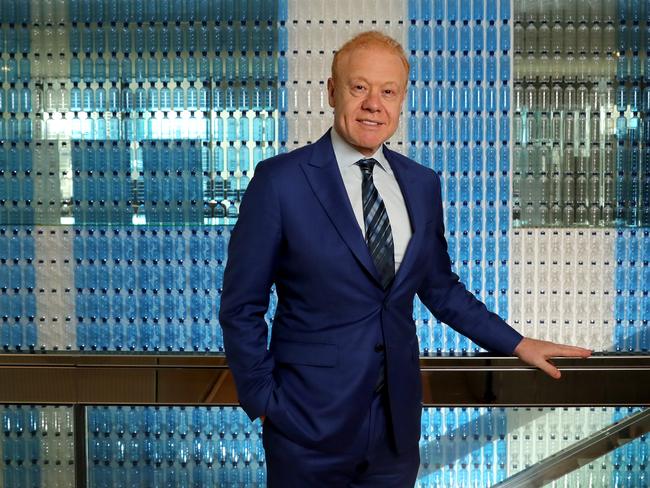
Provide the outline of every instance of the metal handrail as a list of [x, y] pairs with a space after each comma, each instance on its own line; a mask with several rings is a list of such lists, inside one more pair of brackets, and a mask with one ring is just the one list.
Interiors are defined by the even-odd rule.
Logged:
[[645, 409], [607, 427], [581, 440], [526, 469], [493, 486], [495, 488], [532, 488], [541, 487], [587, 464], [649, 432], [650, 432], [650, 409]]

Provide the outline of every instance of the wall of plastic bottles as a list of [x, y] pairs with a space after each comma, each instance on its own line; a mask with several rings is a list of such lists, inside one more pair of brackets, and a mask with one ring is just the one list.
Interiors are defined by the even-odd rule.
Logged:
[[[67, 223], [123, 224], [137, 223], [203, 223], [204, 219], [235, 218], [237, 205], [255, 164], [278, 148], [278, 125], [286, 132], [286, 120], [275, 115], [279, 69], [286, 71], [286, 62], [278, 62], [278, 12], [274, 1], [218, 2], [70, 1], [54, 0], [43, 2], [17, 2], [16, 9], [4, 8], [2, 82], [8, 84], [1, 97], [3, 116], [0, 137], [8, 143], [3, 154], [12, 173], [6, 174], [3, 215], [5, 223], [60, 223], [59, 216]], [[48, 180], [50, 175], [64, 180], [52, 194], [34, 194], [34, 178]], [[52, 140], [59, 142], [58, 157], [49, 151]], [[52, 218], [41, 221], [37, 206]]]
[[0, 407], [3, 434], [0, 440], [0, 453], [3, 462], [0, 468], [0, 486], [7, 488], [48, 487], [74, 488], [75, 484], [75, 452], [73, 415], [72, 408], [63, 406], [49, 406], [5, 405]]
[[643, 2], [605, 1], [549, 2], [548, 8], [540, 8], [540, 2], [525, 2], [515, 10], [513, 37], [515, 80], [513, 95], [514, 154], [513, 207], [515, 223], [522, 226], [648, 226], [649, 203], [646, 145], [648, 129], [644, 124], [648, 101], [647, 78], [647, 5]]
[[513, 121], [513, 226], [518, 227], [590, 227], [589, 231], [572, 230], [542, 231], [537, 229], [514, 231], [511, 299], [513, 323], [523, 332], [553, 339], [587, 344], [597, 350], [648, 351], [648, 333], [647, 277], [644, 272], [647, 260], [647, 181], [645, 105], [648, 99], [646, 50], [648, 5], [644, 2], [604, 1], [524, 2], [513, 10], [513, 56], [514, 76], [512, 117]]
[[[250, 487], [265, 487], [265, 460], [259, 421], [251, 423], [238, 407], [112, 407], [88, 407], [86, 411], [87, 439], [87, 484], [94, 487], [134, 486], [187, 487], [193, 486]], [[510, 476], [607, 426], [613, 420], [618, 421], [639, 410], [635, 408], [424, 408], [420, 446], [421, 466], [416, 487], [489, 486]], [[74, 487], [74, 434], [71, 407], [2, 406], [3, 437], [0, 446], [3, 463], [0, 473], [0, 485], [10, 488], [25, 487]], [[649, 445], [646, 435], [587, 465], [549, 486], [638, 487], [647, 486]]]
[[[490, 486], [511, 476], [610, 425], [613, 419], [618, 421], [638, 410], [634, 408], [599, 408], [429, 408], [423, 410], [422, 435], [420, 443], [421, 465], [417, 483], [418, 488], [481, 486]], [[614, 486], [634, 487], [647, 486], [648, 438], [644, 436], [617, 449], [611, 454], [600, 458], [547, 485], [552, 488], [587, 486], [603, 488]]]
[[[511, 311], [510, 322], [525, 335], [558, 342], [573, 344], [585, 344], [597, 351], [624, 350], [626, 346], [614, 335], [615, 319], [613, 312], [616, 298], [615, 285], [616, 262], [612, 254], [616, 239], [616, 230], [527, 228], [514, 230], [511, 235]], [[648, 345], [640, 341], [631, 350], [647, 349]]]
[[[537, 2], [524, 2], [511, 12], [509, 3], [457, 1], [390, 3], [370, 18], [366, 3], [350, 4], [330, 16], [322, 3], [207, 2], [51, 1], [18, 4], [2, 13], [0, 192], [0, 295], [2, 318], [0, 337], [4, 348], [219, 350], [219, 333], [206, 324], [216, 324], [219, 283], [226, 257], [228, 226], [236, 221], [237, 207], [257, 161], [316, 139], [330, 124], [325, 84], [333, 50], [346, 38], [366, 28], [381, 28], [404, 42], [412, 64], [404, 122], [390, 144], [442, 174], [449, 250], [456, 271], [468, 288], [522, 331], [550, 338], [571, 336], [596, 349], [647, 349], [643, 256], [634, 261], [613, 256], [612, 232], [601, 227], [641, 225], [643, 186], [644, 125], [637, 101], [645, 94], [641, 44], [645, 15], [642, 5], [576, 1], [542, 10]], [[533, 258], [530, 248], [571, 250], [572, 232], [524, 231], [529, 227], [570, 227], [590, 226], [591, 259], [560, 262], [550, 279], [563, 282], [523, 286], [531, 272], [543, 276], [549, 260]], [[435, 320], [416, 300], [416, 316], [423, 354], [479, 349]], [[581, 319], [586, 301], [606, 298], [587, 321]], [[625, 272], [639, 278], [635, 286], [617, 278]], [[604, 275], [595, 285], [572, 277]], [[638, 231], [638, 247], [647, 247], [645, 232]], [[563, 316], [543, 318], [549, 309]], [[638, 341], [624, 340], [639, 330]], [[192, 235], [206, 237], [197, 244]]]
[[265, 459], [261, 435], [261, 424], [259, 420], [251, 423], [241, 409], [229, 407], [94, 407], [87, 409], [88, 435], [88, 484], [95, 487], [132, 486], [185, 487], [232, 486], [263, 487], [266, 483]]
[[[514, 3], [482, 0], [349, 1], [299, 0], [0, 0], [0, 343], [5, 352], [17, 349], [223, 351], [217, 317], [229, 232], [245, 189], [259, 160], [318, 139], [331, 123], [325, 84], [334, 50], [358, 31], [379, 28], [402, 42], [410, 59], [409, 91], [400, 128], [388, 144], [441, 174], [449, 250], [454, 268], [468, 288], [525, 335], [585, 345], [597, 350], [648, 351], [650, 237], [646, 229], [650, 213], [646, 115], [650, 106], [647, 78], [648, 5], [634, 0], [529, 0]], [[173, 483], [237, 483], [263, 486], [264, 462], [258, 423], [251, 424], [237, 408], [96, 407], [87, 409], [89, 478], [95, 486], [118, 486], [123, 481]], [[424, 409], [419, 486], [488, 486], [626, 414], [624, 410]], [[5, 407], [1, 479], [4, 486], [66, 486], [70, 459], [51, 447], [46, 425], [32, 433], [29, 420], [64, 408]], [[643, 486], [647, 481], [648, 440], [644, 438], [571, 475], [561, 486], [590, 482], [595, 486]], [[422, 354], [474, 351], [479, 347], [439, 322], [416, 300], [414, 311]], [[55, 439], [72, 440], [65, 427]], [[272, 323], [275, 295], [266, 317]]]
[[[550, 8], [542, 8], [536, 3], [526, 2], [515, 11], [513, 34], [515, 81], [513, 92], [514, 165], [513, 192], [513, 210], [515, 223], [522, 226], [614, 226], [617, 208], [616, 188], [617, 181], [616, 163], [624, 155], [618, 153], [613, 123], [617, 115], [615, 95], [616, 82], [614, 75], [617, 31], [616, 2], [554, 2]], [[618, 107], [623, 115], [627, 108], [624, 94]]]
[[647, 351], [650, 347], [650, 328], [648, 324], [650, 319], [650, 299], [648, 295], [650, 284], [650, 272], [648, 266], [650, 255], [650, 237], [647, 230], [637, 229], [619, 229], [616, 236], [615, 253], [616, 264], [615, 287], [616, 293], [614, 306], [615, 324], [614, 345], [616, 350], [625, 351]]
[[[408, 46], [411, 68], [406, 121], [409, 156], [442, 175], [448, 250], [456, 272], [466, 286], [492, 310], [508, 318], [508, 277], [510, 213], [510, 136], [509, 125], [511, 65], [510, 56], [510, 2], [409, 2]], [[480, 350], [465, 338], [443, 326], [423, 307], [416, 303], [417, 317], [425, 350], [433, 354], [445, 351], [465, 352]]]
[[287, 133], [287, 4], [273, 1], [195, 0], [189, 1], [63, 0], [5, 1], [0, 12], [0, 303], [0, 333], [3, 349], [222, 350], [217, 322], [218, 298], [230, 225], [236, 221], [240, 200], [258, 162], [286, 149]]

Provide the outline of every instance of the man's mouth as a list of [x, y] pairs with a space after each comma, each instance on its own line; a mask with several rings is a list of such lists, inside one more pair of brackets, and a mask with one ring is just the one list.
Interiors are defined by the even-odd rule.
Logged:
[[367, 126], [372, 127], [377, 127], [384, 124], [380, 122], [368, 120], [359, 120], [360, 123]]

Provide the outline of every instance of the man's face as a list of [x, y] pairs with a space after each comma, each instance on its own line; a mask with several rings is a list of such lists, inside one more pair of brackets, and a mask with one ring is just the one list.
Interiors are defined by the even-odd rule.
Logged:
[[399, 121], [399, 117], [406, 90], [408, 73], [399, 56], [384, 47], [369, 46], [356, 49], [338, 59], [337, 80], [328, 79], [328, 94], [330, 106], [334, 108], [334, 124], [337, 131], [345, 140], [366, 156], [371, 156], [396, 131]]

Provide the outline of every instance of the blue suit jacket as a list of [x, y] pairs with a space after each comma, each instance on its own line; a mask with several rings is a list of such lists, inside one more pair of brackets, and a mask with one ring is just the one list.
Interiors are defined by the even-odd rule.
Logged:
[[[389, 290], [383, 290], [362, 233], [355, 218], [337, 164], [328, 131], [318, 142], [259, 163], [242, 202], [239, 219], [231, 235], [219, 316], [224, 335], [227, 358], [237, 386], [240, 403], [251, 419], [265, 414], [284, 435], [305, 446], [326, 451], [342, 450], [353, 440], [371, 403], [381, 357], [375, 350], [376, 343], [385, 343], [386, 379], [394, 432], [398, 450], [410, 449], [417, 445], [420, 432], [421, 390], [418, 341], [413, 317], [413, 301], [415, 293], [435, 316], [487, 349], [510, 354], [522, 337], [469, 293], [451, 270], [444, 233], [440, 183], [436, 173], [385, 147], [384, 152], [403, 193], [413, 232], [402, 263]], [[269, 351], [264, 316], [268, 306], [270, 286], [275, 282], [278, 299]]]

